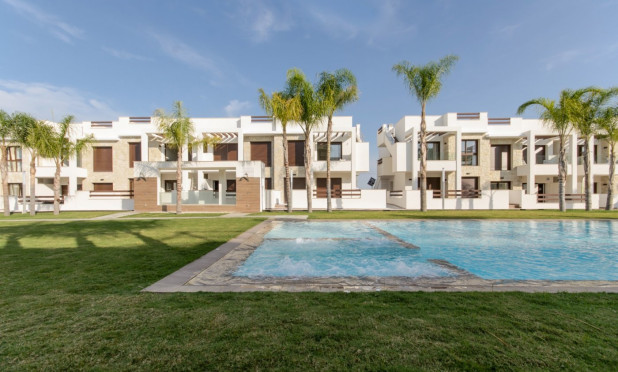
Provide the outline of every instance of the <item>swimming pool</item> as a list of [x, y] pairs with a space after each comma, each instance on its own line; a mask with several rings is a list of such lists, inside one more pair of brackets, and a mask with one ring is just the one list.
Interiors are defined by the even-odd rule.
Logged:
[[[618, 222], [603, 221], [511, 221], [441, 220], [417, 220], [413, 221], [390, 221], [282, 222], [265, 235], [263, 242], [232, 275], [239, 277], [404, 277], [447, 277], [459, 275], [458, 271], [439, 263], [445, 261], [471, 274], [484, 279], [537, 280], [618, 280], [618, 243], [613, 232], [618, 230]], [[414, 245], [418, 249], [405, 247], [402, 242]]]

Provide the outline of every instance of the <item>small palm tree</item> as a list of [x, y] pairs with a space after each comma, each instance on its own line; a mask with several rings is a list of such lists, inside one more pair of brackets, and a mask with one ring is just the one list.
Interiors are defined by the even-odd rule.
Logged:
[[591, 163], [589, 153], [590, 149], [589, 144], [591, 138], [597, 131], [598, 119], [607, 102], [617, 93], [609, 88], [608, 90], [592, 87], [575, 91], [572, 96], [573, 101], [571, 107], [571, 111], [572, 124], [579, 134], [584, 140], [584, 178], [585, 200], [585, 207], [587, 211], [591, 211]]
[[442, 87], [442, 78], [449, 73], [454, 64], [459, 58], [454, 55], [448, 55], [436, 62], [431, 62], [423, 66], [412, 65], [407, 61], [394, 65], [392, 69], [398, 76], [402, 76], [411, 93], [415, 96], [421, 105], [420, 153], [420, 183], [421, 191], [420, 195], [421, 207], [421, 211], [427, 211], [426, 191], [427, 187], [426, 181], [427, 175], [426, 165], [427, 161], [426, 114], [426, 107], [427, 103], [438, 95]]
[[175, 101], [172, 110], [169, 114], [162, 109], [157, 109], [154, 114], [157, 120], [158, 130], [162, 133], [167, 145], [177, 150], [177, 160], [176, 175], [177, 177], [176, 214], [182, 214], [182, 155], [184, 146], [192, 146], [214, 144], [218, 141], [213, 137], [205, 137], [201, 139], [197, 139], [194, 133], [194, 126], [185, 109], [181, 101]]
[[288, 154], [287, 127], [288, 123], [300, 120], [302, 109], [300, 101], [300, 97], [287, 97], [281, 92], [274, 92], [270, 97], [260, 87], [259, 92], [259, 102], [263, 109], [272, 117], [279, 120], [281, 124], [283, 133], [283, 145], [285, 176], [285, 192], [287, 196], [287, 207], [288, 213], [292, 213], [292, 201], [290, 172]]
[[616, 159], [615, 149], [618, 142], [618, 106], [613, 107], [604, 107], [599, 113], [597, 120], [599, 131], [599, 138], [603, 138], [608, 142], [609, 148], [609, 163], [607, 199], [605, 209], [609, 210], [613, 209], [614, 178]]
[[[68, 114], [63, 120], [55, 125], [50, 137], [47, 139], [41, 139], [38, 145], [40, 145], [39, 154], [44, 157], [53, 159], [55, 164], [55, 170], [53, 187], [54, 189], [54, 215], [58, 215], [60, 211], [60, 182], [61, 168], [64, 162], [68, 161], [69, 158], [89, 147], [94, 140], [93, 134], [81, 139], [72, 140], [73, 124], [74, 116]], [[45, 136], [49, 135], [44, 128], [39, 135]]]
[[319, 123], [325, 112], [322, 102], [317, 95], [313, 86], [307, 79], [303, 72], [300, 69], [294, 68], [287, 71], [287, 77], [285, 95], [289, 97], [298, 97], [302, 108], [302, 113], [300, 117], [300, 125], [305, 137], [305, 145], [304, 143], [305, 157], [304, 161], [308, 212], [312, 213], [312, 195], [313, 191], [312, 187], [311, 168], [311, 134], [313, 130]]
[[29, 114], [21, 113], [13, 115], [15, 124], [13, 131], [13, 138], [18, 143], [29, 150], [30, 156], [30, 163], [29, 170], [30, 174], [29, 183], [29, 205], [30, 215], [35, 215], [36, 211], [36, 201], [35, 197], [36, 181], [36, 160], [39, 155], [40, 151], [48, 146], [48, 142], [53, 137], [54, 129], [43, 121], [37, 120]]
[[2, 179], [3, 208], [4, 216], [10, 216], [9, 199], [8, 173], [7, 152], [7, 143], [10, 137], [12, 130], [13, 122], [10, 116], [4, 111], [0, 109], [0, 176]]
[[[558, 157], [559, 205], [560, 211], [566, 212], [565, 193], [565, 183], [567, 175], [566, 154], [566, 141], [573, 128], [571, 120], [573, 109], [573, 98], [574, 92], [570, 90], [563, 90], [560, 94], [559, 102], [546, 98], [539, 98], [528, 101], [521, 105], [516, 112], [521, 116], [529, 106], [534, 106], [538, 107], [540, 118], [546, 126], [558, 133], [559, 143], [559, 159]], [[527, 146], [533, 148], [532, 143]], [[527, 182], [534, 182], [534, 180], [530, 180]]]
[[352, 72], [347, 69], [339, 69], [334, 73], [322, 72], [317, 86], [317, 91], [326, 111], [328, 117], [327, 136], [327, 186], [327, 211], [332, 212], [331, 189], [331, 152], [332, 118], [335, 112], [341, 110], [345, 105], [358, 100], [358, 89], [355, 77]]

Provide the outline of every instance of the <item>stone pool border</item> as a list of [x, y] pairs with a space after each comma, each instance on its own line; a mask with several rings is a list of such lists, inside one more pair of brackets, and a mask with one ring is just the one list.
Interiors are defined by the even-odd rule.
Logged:
[[[546, 293], [569, 292], [599, 292], [618, 293], [618, 281], [514, 280], [493, 280], [483, 279], [464, 272], [455, 277], [435, 278], [383, 277], [340, 277], [299, 279], [295, 278], [262, 278], [258, 279], [237, 277], [231, 277], [230, 272], [246, 259], [261, 242], [264, 236], [274, 225], [291, 219], [283, 218], [272, 218], [262, 222], [171, 274], [142, 290], [144, 292], [168, 293], [173, 292], [257, 292], [261, 291], [276, 292], [368, 292], [385, 291], [464, 292], [468, 291], [489, 292], [542, 292]], [[375, 220], [371, 219], [359, 220], [320, 219], [310, 221], [321, 222], [362, 221], [366, 222], [391, 221], [383, 219]], [[563, 219], [559, 221], [575, 221], [576, 219]], [[427, 219], [427, 221], [437, 221], [443, 219]], [[488, 219], [472, 219], [480, 222]], [[403, 221], [394, 218], [392, 221]], [[454, 219], [444, 219], [451, 222]]]

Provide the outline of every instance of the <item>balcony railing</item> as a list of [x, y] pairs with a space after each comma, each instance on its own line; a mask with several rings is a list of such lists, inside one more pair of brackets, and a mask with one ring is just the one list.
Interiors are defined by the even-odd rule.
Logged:
[[[559, 203], [559, 194], [537, 194], [537, 203]], [[565, 194], [565, 201], [578, 202], [585, 202], [585, 194]]]
[[251, 122], [272, 122], [272, 117], [270, 116], [251, 116]]
[[133, 190], [115, 190], [111, 191], [90, 191], [89, 193], [89, 197], [92, 198], [128, 198], [132, 199], [134, 197], [134, 193]]
[[[52, 195], [50, 196], [36, 196], [34, 197], [35, 201], [35, 203], [48, 204], [53, 204], [54, 200], [54, 196]], [[18, 203], [29, 203], [30, 201], [30, 196], [26, 196], [24, 197], [19, 197], [18, 199]], [[60, 194], [59, 199], [60, 204], [64, 204], [64, 196]]]
[[[481, 198], [482, 194], [482, 190], [468, 189], [470, 190], [447, 190], [445, 193], [445, 198], [457, 197], [464, 198]], [[433, 190], [433, 198], [442, 198], [442, 190]]]
[[151, 117], [129, 117], [129, 122], [132, 123], [150, 123], [151, 121]]
[[389, 192], [389, 196], [392, 197], [403, 197], [404, 190], [392, 190], [390, 191]]
[[91, 123], [91, 127], [96, 128], [112, 128], [113, 124], [112, 121], [92, 121]]
[[509, 118], [488, 118], [488, 124], [491, 125], [510, 125], [511, 121], [511, 119]]
[[[343, 189], [341, 190], [331, 190], [331, 198], [361, 198], [361, 189]], [[313, 198], [327, 198], [327, 190], [313, 190]]]
[[479, 120], [480, 118], [480, 113], [457, 113], [457, 120]]

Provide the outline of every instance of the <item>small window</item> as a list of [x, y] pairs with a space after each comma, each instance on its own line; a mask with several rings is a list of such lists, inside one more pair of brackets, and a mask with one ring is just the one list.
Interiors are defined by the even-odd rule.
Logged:
[[112, 147], [93, 147], [93, 172], [113, 172], [113, 154]]
[[113, 183], [93, 183], [93, 191], [97, 192], [106, 191], [113, 191]]
[[497, 182], [491, 182], [490, 185], [490, 189], [493, 190], [510, 190], [511, 188], [511, 182], [509, 181], [499, 181]]
[[[430, 142], [427, 142], [427, 160], [440, 160], [440, 142], [434, 141]], [[421, 150], [420, 141], [418, 144], [418, 156], [420, 160]]]
[[178, 152], [177, 148], [171, 146], [167, 144], [165, 146], [165, 161], [177, 161], [178, 159]]
[[478, 166], [478, 140], [462, 140], [462, 165], [467, 166]]
[[164, 183], [165, 192], [170, 192], [176, 190], [176, 186], [177, 182], [176, 180], [165, 180]]
[[7, 156], [8, 172], [22, 172], [22, 151], [21, 147], [17, 146], [8, 146], [6, 152], [7, 150]]
[[53, 185], [54, 179], [52, 178], [38, 178], [37, 181], [38, 184], [47, 185]]
[[22, 184], [18, 183], [10, 183], [8, 184], [9, 188], [9, 194], [7, 195], [11, 196], [22, 197], [23, 195], [23, 193]]
[[306, 181], [304, 177], [293, 177], [292, 180], [292, 189], [295, 190], [302, 190], [306, 189]]
[[[342, 160], [342, 142], [331, 142], [331, 146], [330, 148], [331, 152], [330, 156], [330, 160]], [[327, 142], [320, 142], [317, 147], [318, 157], [318, 161], [325, 161], [327, 158]]]
[[141, 161], [141, 145], [140, 141], [135, 143], [129, 143], [129, 168], [134, 168], [134, 162], [137, 161]]
[[272, 190], [272, 178], [265, 178], [265, 190]]
[[500, 171], [503, 170], [511, 170], [511, 145], [491, 145], [491, 156], [490, 160], [491, 164], [491, 169]]
[[227, 192], [236, 192], [236, 180], [226, 180], [226, 186], [227, 184], [226, 191]]

